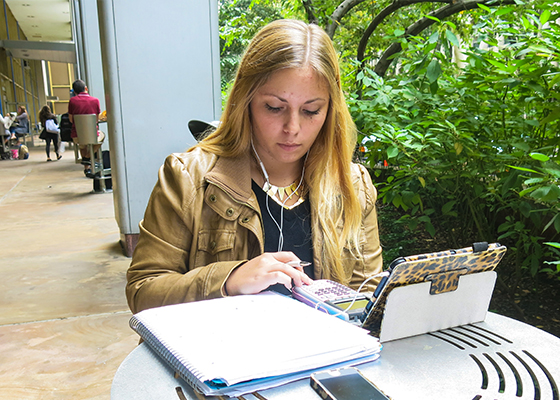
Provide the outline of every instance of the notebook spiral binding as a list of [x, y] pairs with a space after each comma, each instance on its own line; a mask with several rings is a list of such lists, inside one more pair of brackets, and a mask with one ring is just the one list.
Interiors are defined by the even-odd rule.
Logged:
[[[165, 341], [156, 338], [156, 336], [139, 321], [133, 316], [129, 323], [130, 327], [140, 335], [146, 342], [149, 346], [155, 349], [157, 353], [161, 355], [175, 370], [181, 377], [184, 380], [193, 388], [197, 390], [198, 392], [203, 393], [202, 389], [198, 385], [199, 380], [198, 377], [200, 374], [198, 370], [190, 365], [186, 360], [180, 359], [167, 348]], [[187, 366], [193, 370], [189, 371], [186, 366]]]

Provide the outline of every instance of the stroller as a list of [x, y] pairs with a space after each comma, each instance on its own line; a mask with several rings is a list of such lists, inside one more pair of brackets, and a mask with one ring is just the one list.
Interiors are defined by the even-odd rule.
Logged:
[[[14, 139], [6, 139], [9, 137], [6, 135], [1, 135], [0, 138], [0, 159], [3, 160], [8, 160], [13, 159], [14, 152], [12, 152], [12, 148]], [[16, 141], [17, 144], [17, 138], [15, 141]]]
[[18, 138], [11, 138], [6, 141], [6, 136], [2, 136], [0, 147], [0, 160], [27, 159], [29, 158], [29, 152], [27, 146], [19, 142]]

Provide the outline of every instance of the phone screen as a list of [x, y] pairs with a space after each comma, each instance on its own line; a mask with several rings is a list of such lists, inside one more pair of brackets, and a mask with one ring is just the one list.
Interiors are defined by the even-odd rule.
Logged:
[[[363, 299], [359, 300], [356, 300], [350, 309], [346, 311], [351, 311], [357, 309], [364, 309], [369, 302], [369, 299]], [[345, 301], [335, 302], [334, 305], [342, 310], [346, 310], [346, 308], [350, 305], [352, 301], [348, 300], [349, 301]]]
[[314, 379], [326, 390], [337, 400], [388, 400], [388, 397], [381, 392], [373, 385], [357, 372], [349, 374], [345, 374], [336, 376], [327, 376], [323, 375]]

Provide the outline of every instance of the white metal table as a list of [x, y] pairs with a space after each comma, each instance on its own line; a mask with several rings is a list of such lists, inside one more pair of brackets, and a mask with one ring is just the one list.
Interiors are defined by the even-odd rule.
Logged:
[[[358, 366], [360, 370], [394, 400], [455, 400], [514, 399], [559, 400], [560, 364], [560, 339], [527, 324], [493, 313], [488, 313], [485, 321], [384, 343], [379, 360]], [[202, 395], [195, 393], [186, 382], [174, 377], [174, 371], [145, 344], [141, 344], [130, 353], [120, 366], [113, 381], [111, 393], [111, 400], [137, 399], [165, 400], [205, 399]], [[309, 387], [309, 378], [279, 387], [244, 396], [244, 400], [301, 399], [317, 400], [321, 398]]]

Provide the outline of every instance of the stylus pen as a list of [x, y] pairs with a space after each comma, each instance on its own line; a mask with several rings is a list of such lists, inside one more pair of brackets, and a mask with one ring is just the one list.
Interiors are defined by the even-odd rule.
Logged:
[[[311, 265], [311, 263], [306, 261], [301, 261], [301, 260], [299, 261], [290, 261], [285, 264], [292, 266], [293, 267], [305, 267]], [[293, 280], [293, 278], [291, 282], [292, 287], [293, 288], [289, 290], [292, 291], [292, 290], [295, 285]]]
[[299, 260], [301, 261], [290, 261], [285, 264], [292, 266], [293, 267], [305, 267], [311, 265], [311, 262], [303, 261]]

